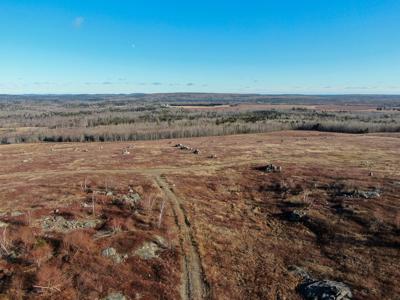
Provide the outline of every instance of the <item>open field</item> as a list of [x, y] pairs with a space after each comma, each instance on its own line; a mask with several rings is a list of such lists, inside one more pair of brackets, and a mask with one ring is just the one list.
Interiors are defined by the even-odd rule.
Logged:
[[[307, 276], [318, 280], [327, 279], [343, 283], [351, 289], [354, 299], [396, 299], [400, 293], [398, 282], [400, 275], [400, 141], [398, 134], [368, 134], [356, 135], [301, 131], [284, 131], [271, 133], [149, 141], [102, 143], [61, 143], [1, 145], [0, 150], [0, 247], [0, 293], [4, 299], [102, 299], [113, 294], [137, 299], [302, 299], [301, 287]], [[262, 168], [268, 164], [280, 165], [281, 171], [267, 172]], [[178, 142], [198, 150], [199, 154], [175, 146]]]

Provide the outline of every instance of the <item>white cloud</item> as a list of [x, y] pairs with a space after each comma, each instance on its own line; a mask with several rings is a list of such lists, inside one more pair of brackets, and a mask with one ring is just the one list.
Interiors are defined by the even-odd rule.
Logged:
[[79, 16], [75, 18], [73, 22], [73, 26], [78, 29], [82, 27], [85, 21], [85, 18], [81, 16]]

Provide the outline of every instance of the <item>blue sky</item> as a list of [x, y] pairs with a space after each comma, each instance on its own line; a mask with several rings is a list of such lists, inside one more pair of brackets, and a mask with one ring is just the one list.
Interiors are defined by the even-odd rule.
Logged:
[[222, 92], [255, 93], [381, 93], [396, 94], [400, 92], [400, 0], [315, 0], [235, 1], [213, 0], [193, 1], [75, 0], [66, 1], [56, 0], [0, 0], [0, 93], [120, 93], [143, 92]]

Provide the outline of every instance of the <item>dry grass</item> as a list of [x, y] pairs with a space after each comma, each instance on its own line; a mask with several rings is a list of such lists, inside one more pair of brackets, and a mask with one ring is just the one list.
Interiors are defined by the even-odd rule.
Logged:
[[[5, 236], [1, 240], [12, 257], [2, 252], [0, 292], [12, 299], [99, 299], [114, 291], [119, 291], [132, 299], [139, 293], [143, 299], [179, 299], [182, 251], [179, 246], [179, 231], [170, 205], [154, 181], [154, 177], [164, 174], [172, 190], [181, 200], [195, 244], [199, 251], [202, 265], [214, 299], [299, 299], [296, 289], [300, 279], [288, 270], [291, 265], [301, 266], [317, 277], [342, 281], [351, 286], [357, 299], [395, 299], [400, 292], [396, 280], [400, 276], [397, 266], [400, 262], [399, 247], [399, 204], [400, 180], [398, 152], [400, 141], [395, 135], [352, 135], [328, 133], [287, 131], [267, 134], [241, 135], [165, 141], [135, 142], [130, 155], [123, 156], [120, 150], [129, 147], [127, 143], [119, 143], [7, 145], [0, 147], [0, 181], [1, 221], [8, 224]], [[153, 241], [156, 235], [164, 238], [168, 244], [158, 259], [144, 260], [131, 255], [121, 264], [101, 255], [103, 249], [112, 247], [122, 254], [132, 253], [146, 242]], [[66, 232], [41, 229], [41, 219], [49, 217], [62, 217], [68, 221], [93, 220], [99, 221], [94, 228], [82, 228]], [[381, 198], [367, 200], [341, 196], [340, 191], [351, 191], [356, 188], [367, 190], [377, 188], [383, 191]], [[138, 205], [116, 205], [113, 200], [129, 194], [131, 189], [143, 197]], [[306, 209], [308, 218], [300, 222], [289, 222], [284, 215], [294, 209]], [[282, 173], [262, 173], [255, 168], [270, 163], [282, 166]], [[180, 142], [201, 150], [199, 155], [176, 149], [173, 145]], [[94, 215], [92, 205], [92, 193], [96, 191]], [[105, 191], [111, 191], [114, 196], [106, 196]], [[216, 158], [207, 158], [214, 153]]]

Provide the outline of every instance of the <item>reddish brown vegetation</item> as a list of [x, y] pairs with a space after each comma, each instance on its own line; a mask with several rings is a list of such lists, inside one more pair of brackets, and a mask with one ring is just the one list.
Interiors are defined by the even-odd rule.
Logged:
[[[100, 299], [112, 292], [119, 292], [132, 299], [176, 299], [180, 297], [183, 252], [180, 244], [181, 234], [171, 204], [154, 180], [164, 174], [171, 190], [178, 198], [192, 246], [199, 253], [203, 279], [212, 299], [296, 299], [300, 297], [296, 290], [301, 278], [290, 270], [292, 266], [301, 267], [314, 276], [344, 282], [352, 288], [356, 299], [394, 299], [400, 292], [397, 282], [400, 275], [397, 267], [400, 263], [399, 212], [400, 176], [398, 172], [400, 140], [390, 135], [385, 136], [328, 134], [303, 132], [286, 132], [270, 134], [191, 139], [183, 142], [202, 151], [197, 155], [176, 149], [173, 145], [182, 141], [137, 142], [129, 155], [123, 157], [120, 151], [128, 146], [124, 143], [89, 144], [26, 145], [9, 145], [0, 147], [1, 164], [0, 169], [0, 239], [5, 249], [0, 249], [0, 299]], [[145, 243], [154, 241], [157, 236], [163, 237], [168, 245], [158, 253], [159, 258], [145, 259], [132, 254]], [[270, 163], [283, 167], [280, 173], [264, 173], [256, 168]], [[119, 263], [101, 252], [111, 247], [119, 254], [127, 256]], [[358, 191], [370, 191], [379, 190], [380, 197], [367, 199], [360, 197]], [[122, 197], [136, 192], [142, 199], [137, 202], [123, 202]], [[295, 210], [306, 212], [306, 217], [292, 220], [289, 215]], [[21, 162], [26, 156], [32, 160], [27, 163]]]

